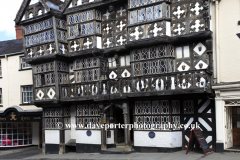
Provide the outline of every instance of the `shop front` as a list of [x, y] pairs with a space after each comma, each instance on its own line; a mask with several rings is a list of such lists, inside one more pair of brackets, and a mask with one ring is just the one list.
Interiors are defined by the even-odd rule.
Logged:
[[11, 108], [7, 108], [4, 112], [0, 112], [0, 148], [9, 147], [18, 147], [23, 146], [36, 145], [40, 146], [41, 144], [41, 128], [42, 112], [40, 111], [25, 111], [18, 107], [9, 107]]

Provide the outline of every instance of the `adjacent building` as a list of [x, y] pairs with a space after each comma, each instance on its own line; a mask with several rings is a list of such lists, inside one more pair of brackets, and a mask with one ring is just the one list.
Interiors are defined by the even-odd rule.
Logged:
[[42, 109], [34, 106], [33, 101], [33, 92], [32, 71], [32, 66], [26, 63], [22, 45], [23, 45], [22, 39], [15, 39], [17, 40], [4, 41], [0, 42], [0, 148], [5, 147], [17, 147], [33, 145], [41, 145], [41, 129], [42, 113]]
[[[214, 35], [211, 31], [210, 14], [211, 9], [209, 0], [75, 0], [42, 0], [36, 1], [24, 0], [15, 19], [16, 25], [21, 25], [23, 33], [23, 50], [25, 54], [25, 60], [32, 65], [33, 93], [33, 100], [35, 105], [43, 108], [43, 128], [42, 132], [43, 148], [43, 154], [52, 153], [62, 154], [75, 145], [76, 153], [91, 152], [108, 152], [110, 148], [123, 147], [125, 152], [138, 151], [142, 152], [146, 151], [169, 152], [186, 149], [192, 125], [198, 123], [210, 147], [215, 150], [216, 135], [215, 130], [215, 108], [214, 93], [212, 89], [213, 69], [212, 40]], [[88, 128], [89, 124], [119, 124], [144, 124], [155, 125], [154, 128], [142, 127], [129, 130], [129, 128], [115, 128], [107, 130], [103, 128]], [[85, 127], [73, 128], [67, 128], [65, 124], [74, 124]], [[176, 127], [158, 127], [169, 123], [174, 124]], [[187, 124], [181, 129], [180, 124]], [[63, 128], [58, 126], [63, 123]]]
[[214, 0], [212, 3], [212, 25], [214, 45], [213, 49], [214, 65], [214, 76], [215, 84], [212, 86], [215, 91], [216, 132], [216, 151], [221, 152], [225, 150], [232, 149], [240, 149], [240, 94], [240, 83], [239, 64], [240, 56], [239, 52], [240, 34], [240, 19], [239, 15], [240, 7], [240, 3], [238, 0], [234, 0], [230, 2], [225, 0]]

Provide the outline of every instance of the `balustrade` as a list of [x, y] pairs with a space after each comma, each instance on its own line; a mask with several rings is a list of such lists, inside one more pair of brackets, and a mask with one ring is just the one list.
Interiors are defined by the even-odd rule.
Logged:
[[61, 98], [71, 98], [91, 96], [109, 95], [119, 94], [120, 97], [126, 95], [133, 93], [143, 93], [144, 97], [144, 93], [159, 92], [164, 92], [178, 90], [197, 89], [201, 88], [210, 89], [211, 87], [211, 74], [202, 69], [197, 71], [182, 72], [174, 73], [170, 73], [162, 75], [158, 75], [133, 77], [116, 79], [109, 80], [109, 81], [105, 80], [97, 82], [90, 82], [78, 84], [74, 84], [62, 85], [60, 86], [61, 94]]

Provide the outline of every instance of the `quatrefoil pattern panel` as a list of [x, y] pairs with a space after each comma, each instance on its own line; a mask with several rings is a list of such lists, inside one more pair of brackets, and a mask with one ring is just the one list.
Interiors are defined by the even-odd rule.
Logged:
[[204, 31], [206, 27], [207, 29], [209, 26], [209, 2], [204, 0], [173, 0], [172, 3], [172, 11], [171, 16], [173, 29], [172, 34], [176, 36], [179, 35], [189, 34], [190, 33]]

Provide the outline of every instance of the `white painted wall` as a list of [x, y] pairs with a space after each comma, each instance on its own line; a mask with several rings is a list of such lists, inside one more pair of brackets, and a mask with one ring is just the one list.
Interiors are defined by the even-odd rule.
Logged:
[[[75, 119], [76, 113], [76, 106], [72, 105], [71, 108], [70, 112], [71, 110], [71, 124], [74, 125], [76, 124], [76, 117]], [[70, 133], [71, 139], [76, 139], [76, 129], [72, 127], [71, 130], [71, 135]]]
[[32, 144], [35, 145], [39, 145], [39, 122], [32, 122]]
[[67, 143], [71, 138], [71, 130], [65, 130], [65, 143]]
[[[235, 34], [240, 33], [240, 25], [239, 27], [238, 22], [240, 19], [240, 1], [238, 0], [223, 0], [218, 2], [219, 6], [218, 9], [216, 7], [215, 2], [212, 2], [211, 9], [211, 25], [213, 33], [213, 47], [214, 69], [214, 75], [215, 77], [217, 72], [218, 74], [218, 83], [223, 82], [235, 82], [240, 80], [240, 76], [239, 71], [240, 71], [239, 64], [240, 58], [239, 49], [240, 39], [236, 36], [238, 35]], [[218, 16], [217, 14], [218, 20], [218, 24], [216, 24], [216, 9], [218, 10]], [[218, 43], [218, 46], [216, 46], [216, 34], [217, 34]], [[216, 57], [216, 48], [218, 48], [217, 57], [216, 59], [215, 55]], [[216, 27], [217, 25], [218, 33], [217, 33], [216, 33]]]
[[45, 130], [45, 143], [48, 144], [60, 144], [60, 134], [59, 130]]
[[107, 138], [107, 133], [106, 136], [106, 144], [114, 144], [114, 130], [111, 130], [111, 138]]
[[101, 131], [99, 130], [90, 130], [92, 131], [92, 135], [91, 136], [87, 136], [86, 132], [88, 131], [86, 130], [76, 130], [76, 143], [87, 144], [101, 144]]
[[171, 36], [171, 22], [166, 22], [166, 34], [167, 36]]
[[150, 132], [148, 131], [134, 131], [134, 146], [149, 147], [168, 147], [166, 148], [182, 147], [182, 133], [181, 131], [171, 132], [167, 132], [155, 131], [155, 138], [149, 138], [148, 133]]
[[22, 104], [22, 99], [21, 86], [26, 85], [33, 85], [32, 76], [32, 70], [19, 71], [20, 68], [21, 70], [20, 63], [20, 57], [24, 56], [23, 53], [22, 55], [18, 55], [12, 56], [5, 58], [0, 58], [1, 62], [2, 72], [2, 78], [0, 78], [0, 88], [2, 88], [3, 107], [0, 108], [0, 111], [4, 111], [6, 108], [14, 106], [18, 106], [22, 108], [24, 110], [40, 110], [41, 112], [41, 108], [39, 108], [33, 105], [21, 106], [19, 105]]

